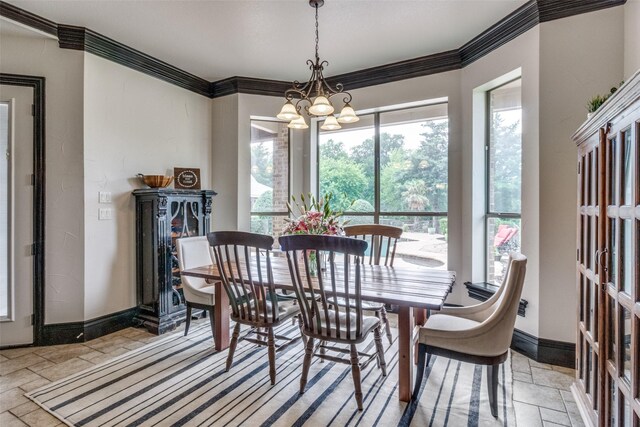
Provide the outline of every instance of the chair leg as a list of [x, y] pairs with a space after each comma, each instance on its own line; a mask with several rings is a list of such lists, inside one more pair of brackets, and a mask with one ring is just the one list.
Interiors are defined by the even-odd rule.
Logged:
[[384, 321], [385, 327], [386, 335], [390, 344], [392, 344], [393, 339], [392, 337], [391, 328], [388, 319], [386, 309], [383, 305], [380, 311], [381, 319], [383, 323]]
[[497, 401], [498, 377], [499, 372], [500, 364], [493, 365], [487, 365], [487, 380], [489, 399], [492, 417], [498, 418]]
[[233, 356], [236, 348], [239, 336], [240, 328], [240, 323], [236, 323], [232, 336], [231, 342], [230, 343], [228, 355], [226, 365], [226, 371], [227, 373], [230, 369], [233, 361]]
[[363, 407], [363, 394], [361, 388], [361, 376], [358, 356], [357, 349], [355, 344], [350, 344], [350, 357], [352, 373], [355, 389], [355, 395], [357, 402], [358, 410], [362, 411]]
[[387, 376], [386, 368], [386, 364], [384, 356], [384, 349], [382, 344], [381, 331], [380, 325], [374, 331], [374, 339], [377, 352], [378, 365], [382, 371], [383, 376]]
[[184, 336], [187, 336], [188, 330], [189, 330], [192, 313], [192, 308], [190, 304], [188, 303], [187, 302], [186, 312], [185, 327]]
[[310, 367], [311, 361], [313, 355], [314, 341], [314, 337], [308, 337], [307, 343], [306, 345], [305, 354], [303, 362], [303, 369], [300, 382], [300, 394], [304, 393], [307, 382], [308, 372]]
[[276, 381], [275, 350], [275, 344], [273, 328], [268, 326], [267, 331], [268, 329], [267, 345], [268, 349], [269, 367], [269, 372], [271, 383], [273, 386]]
[[[214, 313], [214, 309], [212, 306], [209, 310], [208, 308], [209, 313], [207, 314], [209, 314], [210, 324], [212, 332], [212, 337], [215, 337], [215, 326]], [[206, 310], [205, 313], [207, 312]]]
[[418, 344], [418, 358], [416, 370], [416, 374], [414, 390], [412, 396], [412, 400], [416, 400], [420, 389], [423, 378], [425, 368], [428, 363], [426, 360], [427, 356], [426, 351], [426, 344]]
[[298, 324], [301, 335], [301, 339], [303, 344], [303, 348], [306, 348], [307, 342], [307, 338], [303, 331], [303, 320], [301, 315], [296, 316], [298, 320]]

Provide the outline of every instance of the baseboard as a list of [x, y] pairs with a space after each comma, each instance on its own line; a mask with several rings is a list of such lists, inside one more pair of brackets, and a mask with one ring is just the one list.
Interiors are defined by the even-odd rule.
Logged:
[[73, 322], [57, 324], [48, 324], [43, 327], [40, 337], [36, 345], [50, 345], [65, 344], [85, 342], [134, 325], [134, 318], [138, 311], [137, 306], [129, 309], [125, 310], [82, 322]]
[[515, 329], [513, 335], [511, 346], [512, 349], [538, 362], [573, 368], [575, 369], [575, 344], [571, 343], [540, 338], [534, 336], [525, 332]]

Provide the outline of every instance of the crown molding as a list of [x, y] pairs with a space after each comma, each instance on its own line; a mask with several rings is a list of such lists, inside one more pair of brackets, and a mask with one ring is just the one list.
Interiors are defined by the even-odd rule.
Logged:
[[[460, 69], [472, 63], [541, 23], [626, 4], [626, 0], [531, 0], [459, 48], [452, 50], [346, 73], [327, 78], [331, 85], [340, 82], [350, 90]], [[237, 93], [280, 96], [291, 86], [291, 82], [238, 76], [212, 82], [208, 81], [84, 27], [78, 27], [56, 23], [0, 0], [0, 16], [58, 37], [60, 48], [83, 50], [207, 97], [214, 98]]]
[[350, 90], [370, 86], [438, 73], [462, 68], [460, 56], [458, 50], [453, 50], [402, 61], [357, 71], [334, 76], [326, 79], [332, 86], [339, 82]]
[[237, 76], [210, 83], [210, 93], [212, 98], [224, 96], [237, 93], [265, 95], [270, 96], [282, 96], [284, 91], [291, 87], [291, 82], [256, 78]]
[[545, 22], [599, 10], [626, 4], [626, 0], [537, 0], [537, 5], [539, 17], [539, 22]]
[[210, 90], [210, 83], [206, 80], [196, 76], [130, 47], [84, 27], [80, 27], [58, 24], [59, 48], [82, 50], [130, 68], [207, 97], [211, 97]]
[[0, 16], [27, 26], [54, 36], [57, 36], [57, 24], [54, 22], [13, 5], [0, 0]]
[[470, 64], [536, 26], [539, 22], [539, 17], [537, 3], [533, 0], [528, 2], [468, 42], [458, 49], [463, 67]]

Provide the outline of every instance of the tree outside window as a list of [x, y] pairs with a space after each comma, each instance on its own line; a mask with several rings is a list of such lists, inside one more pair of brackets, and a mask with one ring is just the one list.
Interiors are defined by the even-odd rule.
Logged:
[[364, 223], [379, 223], [398, 226], [404, 229], [403, 237], [399, 243], [397, 255], [401, 262], [446, 268], [447, 256], [448, 129], [447, 109], [446, 103], [421, 107], [363, 115], [357, 125], [337, 131], [319, 133], [319, 164], [318, 170], [319, 194], [334, 193], [334, 208], [344, 210], [351, 224]]

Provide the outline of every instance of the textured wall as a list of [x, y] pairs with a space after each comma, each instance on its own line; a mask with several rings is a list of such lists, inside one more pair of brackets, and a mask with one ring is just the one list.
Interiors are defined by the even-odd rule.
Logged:
[[3, 35], [0, 39], [0, 72], [41, 76], [46, 78], [46, 215], [45, 236], [46, 242], [45, 263], [45, 324], [79, 321], [84, 319], [84, 216], [83, 129], [83, 71], [84, 53], [77, 51], [59, 49], [57, 41], [34, 34], [28, 37], [15, 37]]
[[618, 85], [623, 76], [623, 7], [616, 7], [597, 12], [580, 15], [540, 25], [540, 216], [540, 330], [539, 337], [567, 341], [575, 341], [577, 295], [575, 278], [577, 182], [577, 148], [570, 137], [586, 119], [586, 103], [595, 93], [607, 93], [611, 86]]
[[[200, 167], [202, 188], [211, 189], [211, 100], [91, 54], [86, 53], [84, 75], [84, 156], [85, 178], [85, 319], [90, 319], [135, 306], [135, 204], [131, 191], [145, 186], [135, 177], [136, 173], [173, 175], [173, 167]], [[98, 208], [113, 208], [113, 220], [98, 220]], [[112, 204], [98, 204], [99, 191], [112, 192]]]

